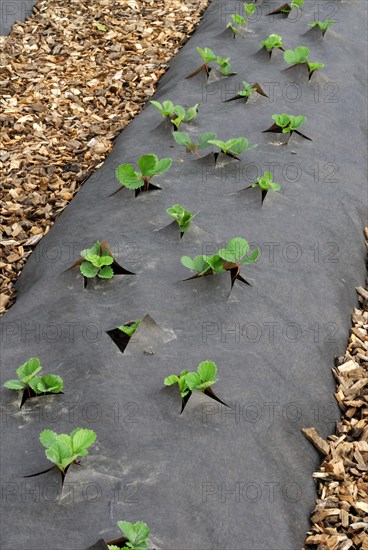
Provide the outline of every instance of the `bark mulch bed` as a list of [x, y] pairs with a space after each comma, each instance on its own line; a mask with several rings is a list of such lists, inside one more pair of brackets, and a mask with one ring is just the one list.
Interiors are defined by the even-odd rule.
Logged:
[[100, 165], [113, 146], [113, 140], [139, 111], [154, 92], [160, 76], [166, 71], [168, 62], [185, 42], [198, 23], [208, 0], [72, 0], [40, 0], [36, 5], [34, 15], [25, 22], [15, 24], [9, 36], [1, 38], [0, 67], [0, 124], [2, 128], [0, 136], [0, 170], [3, 175], [0, 181], [1, 216], [0, 221], [1, 272], [0, 315], [15, 301], [14, 284], [34, 246], [47, 233], [57, 217], [71, 200], [84, 180]]
[[[336, 358], [335, 366], [332, 370], [337, 383], [335, 396], [343, 413], [341, 420], [336, 427], [336, 434], [328, 437], [327, 441], [321, 439], [313, 428], [303, 430], [304, 435], [310, 440], [324, 457], [319, 470], [313, 474], [317, 484], [318, 499], [311, 517], [312, 526], [305, 541], [306, 548], [316, 548], [320, 550], [344, 550], [355, 549], [368, 550], [368, 279], [366, 288], [357, 288], [359, 307], [354, 309], [352, 317], [353, 324], [345, 356]], [[368, 227], [365, 231], [368, 250]]]

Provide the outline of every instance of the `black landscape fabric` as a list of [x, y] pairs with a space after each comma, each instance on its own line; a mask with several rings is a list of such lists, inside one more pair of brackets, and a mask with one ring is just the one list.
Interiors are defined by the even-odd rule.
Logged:
[[[321, 458], [300, 431], [313, 425], [323, 438], [332, 432], [340, 413], [333, 397], [334, 381], [331, 372], [334, 356], [343, 353], [348, 336], [352, 308], [356, 302], [355, 287], [365, 282], [365, 254], [363, 232], [367, 210], [365, 117], [366, 49], [366, 1], [305, 2], [302, 11], [287, 17], [266, 15], [278, 6], [277, 2], [258, 3], [247, 32], [234, 39], [225, 27], [232, 13], [240, 13], [243, 3], [214, 1], [206, 11], [202, 23], [175, 59], [160, 83], [155, 99], [188, 106], [200, 103], [198, 118], [180, 128], [196, 138], [204, 131], [214, 131], [221, 140], [244, 136], [259, 147], [239, 155], [240, 161], [219, 155], [216, 165], [210, 148], [200, 160], [175, 143], [158, 110], [150, 105], [122, 132], [105, 164], [85, 184], [30, 257], [17, 284], [17, 302], [2, 319], [1, 383], [13, 377], [15, 369], [29, 357], [39, 357], [45, 371], [63, 376], [65, 394], [29, 399], [21, 409], [10, 390], [2, 389], [2, 550], [82, 550], [119, 537], [118, 520], [145, 521], [151, 529], [150, 545], [158, 549], [292, 550], [302, 548], [316, 494], [312, 475]], [[258, 261], [240, 270], [251, 286], [237, 280], [231, 290], [230, 273], [184, 281], [193, 274], [179, 262], [182, 255], [212, 254], [232, 237], [244, 237], [261, 251]], [[69, 469], [63, 487], [57, 471], [25, 479], [50, 467], [38, 438], [45, 427], [66, 434], [78, 426], [93, 429], [98, 436], [87, 457]], [[110, 196], [120, 185], [113, 174], [120, 163], [134, 163], [147, 152], [174, 159], [171, 169], [152, 181], [162, 189], [138, 195], [127, 189]], [[182, 369], [195, 370], [200, 360], [216, 361], [219, 379], [213, 389], [228, 407], [194, 391], [182, 415], [178, 387], [164, 387], [163, 378]], [[118, 263], [133, 274], [84, 283], [78, 267], [67, 271], [82, 249], [106, 238]], [[311, 60], [326, 63], [309, 81], [307, 74], [288, 67], [279, 51], [269, 59], [258, 46], [271, 32], [282, 35], [284, 49], [308, 46]], [[204, 72], [190, 79], [184, 78], [202, 63], [195, 47], [209, 47], [222, 57], [230, 57], [235, 75], [218, 81], [211, 70], [208, 83]], [[294, 134], [287, 145], [279, 145], [283, 134], [266, 133], [276, 112], [308, 117], [301, 130], [312, 142]], [[198, 215], [183, 239], [165, 211], [176, 202]], [[146, 317], [123, 353], [107, 332], [121, 325]], [[261, 207], [261, 192], [256, 189], [242, 191], [269, 169], [282, 191], [269, 191]], [[242, 86], [242, 81], [258, 82], [268, 96], [227, 102]], [[329, 17], [337, 22], [323, 36], [309, 29], [308, 23]]]
[[5, 36], [9, 34], [14, 23], [18, 21], [23, 21], [32, 15], [33, 11], [33, 7], [37, 2], [37, 0], [2, 0], [0, 4], [0, 36]]

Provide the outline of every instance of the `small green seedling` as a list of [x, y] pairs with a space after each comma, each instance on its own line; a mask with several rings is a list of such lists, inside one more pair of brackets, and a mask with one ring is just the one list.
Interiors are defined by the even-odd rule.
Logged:
[[314, 28], [318, 26], [322, 32], [323, 36], [325, 34], [329, 27], [331, 27], [334, 22], [335, 21], [331, 19], [327, 19], [323, 21], [314, 21], [313, 23], [309, 24], [309, 27]]
[[193, 153], [197, 156], [200, 157], [198, 150], [206, 148], [210, 146], [209, 140], [216, 139], [216, 134], [211, 132], [201, 134], [197, 143], [193, 143], [188, 133], [182, 132], [176, 131], [178, 132], [173, 132], [173, 137], [177, 144], [181, 145], [185, 147], [187, 152]]
[[271, 116], [274, 120], [276, 125], [282, 129], [282, 133], [291, 133], [299, 128], [307, 119], [302, 115], [296, 116], [285, 114], [276, 114]]
[[114, 271], [110, 266], [115, 261], [106, 249], [102, 249], [100, 242], [98, 240], [91, 248], [82, 250], [80, 254], [84, 260], [80, 265], [80, 270], [83, 276], [87, 278], [91, 278], [98, 277], [104, 279], [111, 279], [114, 275]]
[[272, 172], [265, 171], [262, 177], [257, 178], [257, 182], [253, 183], [251, 187], [259, 187], [262, 191], [266, 191], [266, 192], [270, 190], [279, 191], [281, 188], [280, 184], [276, 183], [272, 181], [273, 177]]
[[187, 387], [186, 378], [188, 371], [186, 370], [182, 370], [179, 376], [175, 375], [171, 375], [165, 378], [164, 381], [164, 385], [168, 386], [173, 385], [177, 383], [179, 387], [179, 389], [181, 393], [182, 398], [185, 398], [190, 392], [188, 385]]
[[245, 23], [245, 18], [238, 14], [232, 14], [231, 16], [232, 22], [227, 23], [226, 28], [230, 28], [232, 30], [234, 39], [236, 35]]
[[108, 545], [108, 550], [147, 550], [148, 545], [147, 540], [149, 536], [150, 532], [148, 526], [144, 523], [140, 521], [133, 524], [126, 521], [119, 521], [117, 524], [122, 532], [125, 538], [128, 539], [124, 546]]
[[292, 0], [290, 4], [286, 7], [281, 10], [282, 13], [286, 13], [288, 14], [290, 13], [292, 8], [298, 9], [302, 7], [304, 4], [304, 0]]
[[192, 214], [179, 204], [176, 204], [171, 207], [167, 209], [168, 215], [172, 217], [178, 224], [181, 232], [181, 237], [189, 229], [192, 220], [195, 216], [195, 214]]
[[247, 256], [249, 249], [249, 244], [245, 239], [239, 238], [233, 238], [227, 243], [226, 247], [219, 250], [217, 254], [210, 256], [203, 255], [197, 256], [193, 259], [188, 256], [184, 256], [180, 259], [182, 264], [189, 269], [198, 272], [193, 278], [230, 271], [233, 286], [236, 278], [249, 285], [240, 275], [240, 266], [256, 262], [259, 252], [258, 248]]
[[132, 337], [138, 328], [142, 320], [138, 320], [135, 322], [133, 322], [126, 325], [119, 326], [118, 329], [128, 336], [130, 338]]
[[40, 435], [40, 441], [46, 449], [45, 453], [47, 458], [59, 468], [63, 475], [65, 475], [67, 469], [71, 463], [75, 462], [80, 457], [86, 456], [88, 453], [88, 449], [94, 442], [96, 438], [96, 433], [91, 430], [81, 428], [77, 428], [70, 433], [70, 435], [64, 434], [57, 434], [56, 432], [47, 429], [42, 431]]
[[190, 78], [198, 74], [203, 71], [205, 71], [208, 78], [210, 70], [209, 63], [216, 61], [218, 66], [219, 70], [223, 76], [229, 76], [237, 73], [231, 71], [230, 57], [226, 58], [221, 57], [216, 55], [210, 48], [206, 48], [202, 49], [198, 47], [196, 49], [204, 61], [204, 65], [201, 66], [192, 73], [185, 78]]
[[253, 149], [258, 145], [249, 146], [248, 138], [242, 137], [231, 139], [225, 142], [217, 139], [213, 140], [209, 140], [208, 143], [212, 144], [218, 147], [224, 154], [232, 157], [237, 158], [239, 154], [245, 151]]
[[243, 86], [243, 89], [238, 92], [238, 94], [239, 96], [249, 98], [251, 95], [255, 90], [253, 86], [245, 81], [242, 82]]
[[197, 372], [189, 372], [185, 370], [180, 373], [179, 377], [175, 375], [171, 375], [164, 379], [164, 385], [169, 386], [178, 383], [182, 397], [184, 397], [190, 392], [197, 390], [203, 392], [217, 382], [216, 373], [217, 375], [217, 367], [215, 363], [211, 361], [202, 361], [197, 368]]
[[282, 38], [280, 35], [276, 34], [270, 34], [269, 37], [260, 43], [260, 46], [266, 48], [267, 52], [272, 53], [273, 49], [281, 49], [282, 47]]
[[35, 395], [39, 395], [47, 393], [60, 393], [63, 388], [63, 381], [61, 377], [56, 375], [42, 375], [44, 376], [37, 375], [42, 369], [39, 358], [31, 358], [15, 370], [19, 380], [10, 380], [4, 383], [4, 387], [17, 391], [23, 390], [27, 392], [28, 397], [32, 397], [32, 391]]
[[313, 72], [326, 66], [322, 63], [309, 61], [309, 57], [310, 51], [307, 47], [300, 46], [293, 50], [286, 50], [284, 53], [284, 60], [288, 63], [294, 65], [306, 63], [308, 68], [309, 78], [312, 76]]
[[138, 161], [138, 165], [141, 172], [136, 172], [131, 164], [122, 164], [118, 166], [115, 173], [117, 178], [122, 185], [127, 188], [136, 190], [136, 196], [138, 191], [142, 191], [146, 192], [149, 190], [151, 178], [165, 172], [172, 166], [172, 158], [166, 158], [159, 160], [157, 156], [152, 154], [140, 156]]
[[193, 119], [197, 116], [199, 104], [197, 104], [189, 108], [186, 112], [185, 108], [179, 105], [175, 105], [170, 101], [165, 101], [161, 104], [160, 102], [151, 100], [150, 103], [159, 110], [159, 111], [164, 118], [169, 118], [176, 128], [180, 126], [182, 122], [187, 122]]
[[249, 3], [244, 3], [243, 6], [245, 13], [245, 27], [248, 32], [249, 21], [249, 17], [255, 12], [256, 8], [254, 4], [253, 3], [247, 4]]

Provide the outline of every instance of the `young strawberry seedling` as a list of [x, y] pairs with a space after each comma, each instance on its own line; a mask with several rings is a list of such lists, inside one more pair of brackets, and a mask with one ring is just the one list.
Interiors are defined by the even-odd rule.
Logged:
[[[243, 152], [254, 149], [258, 145], [249, 146], [248, 138], [242, 137], [231, 139], [225, 142], [217, 139], [213, 140], [209, 140], [208, 143], [212, 144], [218, 147], [225, 155], [229, 156], [238, 160], [238, 155]], [[215, 153], [215, 159], [217, 160], [218, 153]]]
[[95, 441], [96, 437], [96, 433], [92, 430], [80, 428], [75, 428], [70, 435], [64, 434], [60, 434], [48, 429], [42, 431], [39, 440], [46, 449], [45, 453], [47, 458], [60, 470], [63, 481], [71, 463], [79, 463], [78, 458], [88, 455], [88, 449]]
[[188, 256], [181, 257], [181, 263], [190, 270], [197, 271], [197, 274], [185, 280], [188, 280], [229, 271], [231, 276], [231, 287], [237, 279], [248, 285], [250, 284], [240, 275], [240, 269], [241, 265], [247, 265], [256, 262], [259, 252], [258, 248], [247, 256], [249, 249], [249, 243], [243, 238], [233, 238], [227, 243], [226, 247], [219, 250], [217, 254], [210, 256], [203, 255], [197, 256], [193, 259]]
[[334, 22], [335, 21], [331, 19], [327, 19], [323, 21], [315, 21], [312, 23], [308, 25], [308, 26], [312, 28], [312, 29], [317, 27], [321, 30], [323, 37], [330, 26], [331, 27]]
[[62, 393], [63, 385], [63, 381], [60, 376], [51, 374], [41, 376], [39, 374], [42, 369], [39, 358], [31, 358], [15, 370], [19, 379], [9, 380], [3, 384], [6, 388], [17, 391], [23, 391], [20, 407], [21, 408], [27, 399], [40, 395], [55, 394]]
[[255, 4], [251, 3], [244, 3], [243, 6], [245, 13], [245, 27], [246, 31], [248, 31], [249, 23], [249, 18], [256, 10]]
[[189, 228], [191, 224], [192, 219], [194, 218], [196, 214], [192, 214], [179, 204], [176, 204], [171, 207], [167, 209], [167, 213], [178, 223], [180, 231], [180, 237], [182, 238], [184, 234]]
[[208, 64], [215, 61], [217, 63], [219, 71], [222, 76], [229, 76], [237, 73], [231, 71], [230, 57], [226, 58], [221, 57], [216, 55], [210, 48], [206, 48], [202, 49], [198, 47], [196, 49], [202, 58], [205, 63], [185, 78], [189, 79], [202, 72], [206, 72], [207, 79], [212, 69]]
[[178, 132], [173, 132], [173, 137], [177, 144], [181, 145], [185, 147], [188, 153], [193, 153], [200, 158], [199, 150], [204, 149], [211, 146], [209, 140], [217, 139], [215, 133], [203, 133], [199, 138], [198, 143], [193, 143], [188, 133], [184, 132], [176, 131]]
[[265, 48], [269, 54], [271, 59], [273, 50], [275, 49], [279, 49], [283, 51], [282, 44], [282, 38], [280, 35], [276, 34], [270, 34], [269, 37], [260, 43], [261, 48]]
[[176, 129], [180, 126], [182, 122], [188, 122], [197, 117], [199, 104], [197, 104], [189, 108], [186, 112], [185, 108], [179, 105], [175, 105], [170, 101], [165, 101], [161, 104], [160, 102], [151, 100], [150, 103], [159, 110], [164, 119], [169, 119]]
[[131, 321], [111, 330], [107, 331], [107, 333], [114, 342], [118, 347], [123, 354], [131, 339], [136, 332], [138, 328], [142, 321], [142, 319], [140, 319], [136, 321]]
[[238, 14], [232, 14], [231, 16], [232, 22], [227, 23], [226, 28], [226, 29], [230, 28], [232, 30], [233, 34], [233, 38], [235, 39], [237, 34], [242, 28], [245, 23], [245, 17], [242, 16]]
[[200, 363], [197, 368], [197, 372], [189, 372], [185, 370], [181, 371], [179, 376], [173, 374], [164, 379], [164, 385], [169, 386], [176, 384], [178, 384], [182, 399], [181, 415], [193, 391], [200, 391], [226, 406], [228, 406], [216, 396], [211, 387], [217, 382], [217, 365], [212, 361], [207, 360]]
[[273, 125], [263, 132], [273, 132], [278, 133], [289, 134], [287, 142], [285, 142], [286, 146], [294, 132], [304, 138], [311, 141], [311, 139], [303, 134], [298, 130], [301, 126], [307, 119], [302, 115], [296, 116], [290, 115], [283, 113], [285, 114], [278, 114], [272, 115], [273, 120], [275, 121]]
[[124, 521], [120, 521], [116, 523], [124, 535], [125, 536], [107, 543], [109, 550], [147, 550], [148, 544], [147, 540], [150, 533], [148, 526], [144, 522], [139, 521], [134, 524]]
[[257, 82], [253, 84], [249, 84], [248, 82], [244, 81], [242, 82], [243, 86], [243, 89], [238, 92], [237, 95], [229, 99], [224, 101], [224, 103], [227, 102], [233, 101], [239, 99], [244, 99], [246, 103], [251, 96], [252, 94], [257, 93], [265, 97], [268, 97], [261, 87]]
[[114, 276], [114, 272], [111, 266], [114, 262], [114, 258], [109, 253], [106, 249], [101, 249], [101, 244], [97, 241], [91, 248], [82, 250], [80, 254], [84, 260], [80, 265], [80, 271], [84, 277], [89, 278], [98, 277], [104, 279], [110, 279]]
[[135, 196], [137, 197], [140, 192], [147, 192], [150, 190], [159, 188], [150, 183], [153, 176], [165, 173], [172, 165], [172, 158], [166, 158], [159, 160], [157, 156], [152, 154], [140, 156], [138, 162], [138, 166], [141, 172], [136, 172], [131, 164], [122, 164], [118, 166], [115, 173], [118, 180], [122, 185], [124, 187], [135, 190]]
[[250, 186], [253, 188], [257, 188], [257, 187], [261, 190], [262, 196], [262, 204], [269, 190], [279, 191], [281, 188], [280, 184], [273, 182], [273, 176], [272, 172], [265, 171], [263, 176], [257, 178], [257, 181]]
[[284, 53], [284, 60], [293, 66], [297, 65], [306, 64], [308, 70], [309, 80], [315, 71], [324, 67], [325, 65], [322, 63], [309, 61], [309, 57], [310, 51], [307, 47], [300, 46], [293, 50], [286, 50]]
[[304, 4], [304, 0], [293, 0], [289, 3], [287, 3], [283, 4], [270, 13], [266, 14], [269, 16], [271, 15], [282, 14], [287, 17], [288, 17], [292, 9], [300, 9]]

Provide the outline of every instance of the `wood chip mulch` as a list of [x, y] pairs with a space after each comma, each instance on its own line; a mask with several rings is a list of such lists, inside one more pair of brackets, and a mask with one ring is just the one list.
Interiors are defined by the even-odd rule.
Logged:
[[[318, 499], [311, 517], [312, 526], [306, 537], [305, 548], [316, 548], [320, 550], [368, 550], [368, 279], [366, 288], [357, 287], [359, 307], [354, 309], [352, 317], [353, 324], [345, 356], [336, 358], [335, 366], [332, 370], [337, 383], [335, 396], [342, 411], [342, 419], [336, 426], [336, 434], [328, 437], [325, 442], [312, 427], [302, 430], [304, 434], [325, 457], [319, 469], [313, 476], [317, 484]], [[365, 231], [368, 249], [368, 227]]]
[[56, 218], [71, 200], [82, 183], [102, 162], [112, 148], [113, 140], [140, 110], [154, 92], [160, 76], [166, 71], [168, 62], [186, 41], [198, 23], [209, 0], [40, 0], [36, 6], [34, 15], [25, 22], [15, 24], [9, 36], [0, 38], [0, 171], [3, 175], [0, 181], [0, 251], [1, 286], [0, 291], [0, 315], [15, 301], [14, 284], [34, 246], [49, 230]]

